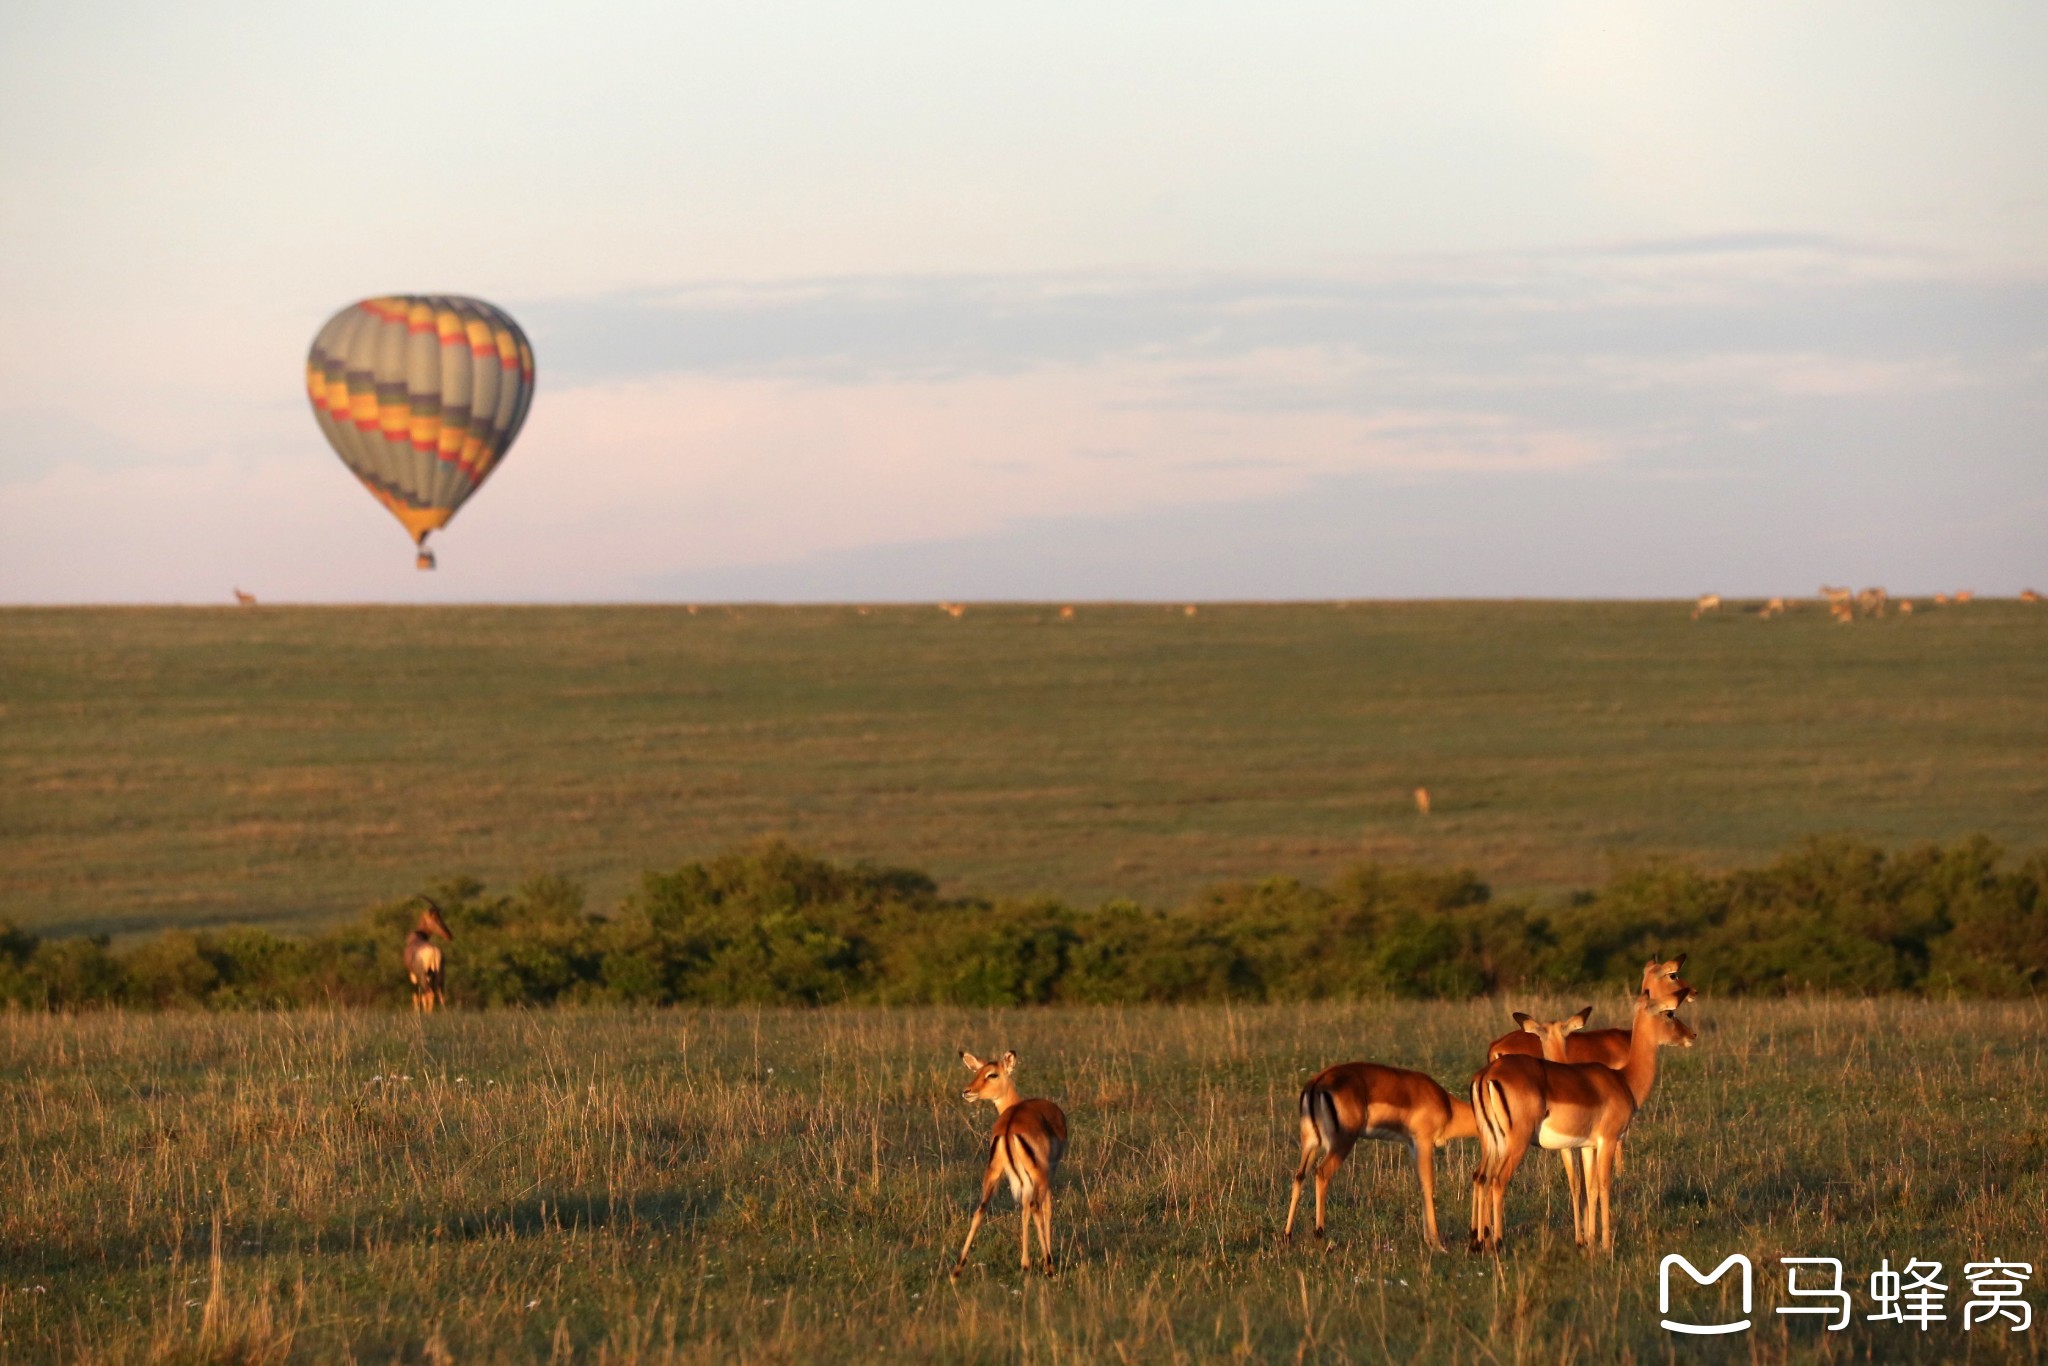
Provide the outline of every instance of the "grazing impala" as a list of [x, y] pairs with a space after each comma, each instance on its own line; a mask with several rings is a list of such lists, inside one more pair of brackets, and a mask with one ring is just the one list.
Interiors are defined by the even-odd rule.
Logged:
[[952, 1277], [960, 1276], [989, 1201], [1004, 1180], [1021, 1207], [1020, 1266], [1029, 1271], [1031, 1231], [1037, 1228], [1045, 1275], [1055, 1274], [1051, 1235], [1053, 1175], [1067, 1146], [1067, 1123], [1061, 1108], [1049, 1100], [1020, 1098], [1013, 1077], [1017, 1062], [1015, 1051], [1005, 1053], [999, 1061], [987, 1062], [964, 1050], [959, 1057], [974, 1076], [962, 1093], [969, 1102], [990, 1101], [998, 1110], [978, 1203]]
[[[1668, 1015], [1699, 995], [1697, 991], [1678, 976], [1688, 956], [1682, 953], [1672, 960], [1652, 961], [1645, 965], [1639, 991], [1650, 998], [1653, 1009]], [[1622, 1068], [1630, 1055], [1631, 1031], [1622, 1027], [1571, 1033], [1564, 1061], [1576, 1063], [1596, 1062], [1611, 1068]], [[1518, 1028], [1492, 1041], [1486, 1058], [1490, 1062], [1506, 1055], [1544, 1056], [1539, 1039], [1518, 1024]], [[1519, 1022], [1526, 1018], [1518, 1013], [1514, 1018]]]
[[436, 934], [450, 943], [453, 937], [443, 918], [439, 906], [426, 896], [419, 896], [426, 907], [404, 943], [404, 960], [414, 991], [414, 1009], [419, 1012], [432, 1013], [437, 1007], [445, 1005], [445, 965], [442, 951], [432, 940]]
[[1428, 789], [1422, 786], [1414, 788], [1413, 795], [1414, 801], [1419, 814], [1426, 817], [1431, 814], [1431, 798]]
[[1415, 1159], [1422, 1196], [1425, 1246], [1443, 1251], [1434, 1210], [1434, 1150], [1455, 1139], [1478, 1137], [1470, 1102], [1453, 1098], [1431, 1078], [1416, 1071], [1355, 1061], [1326, 1069], [1306, 1084], [1299, 1098], [1301, 1157], [1294, 1179], [1283, 1236], [1290, 1238], [1301, 1193], [1312, 1170], [1315, 1177], [1315, 1238], [1325, 1237], [1325, 1198], [1331, 1179], [1360, 1138], [1407, 1143]]
[[1721, 597], [1717, 594], [1707, 594], [1699, 598], [1692, 613], [1692, 619], [1697, 620], [1704, 614], [1719, 611], [1722, 605]]
[[[1657, 1048], [1669, 1045], [1691, 1047], [1697, 1034], [1674, 1015], [1660, 1013], [1645, 994], [1636, 998], [1629, 1059], [1620, 1070], [1510, 1055], [1489, 1063], [1474, 1079], [1470, 1094], [1482, 1152], [1472, 1188], [1472, 1250], [1497, 1250], [1502, 1243], [1505, 1190], [1532, 1143], [1551, 1149], [1579, 1151], [1583, 1165], [1584, 1183], [1572, 1182], [1575, 1240], [1583, 1247], [1598, 1237], [1602, 1249], [1612, 1251], [1611, 1192], [1615, 1153], [1633, 1118], [1655, 1085]], [[1558, 1048], [1583, 1017], [1583, 1013], [1551, 1026]]]

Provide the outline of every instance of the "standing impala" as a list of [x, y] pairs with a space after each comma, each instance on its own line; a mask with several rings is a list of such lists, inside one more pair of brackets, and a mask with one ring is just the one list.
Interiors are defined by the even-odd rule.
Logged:
[[990, 1101], [998, 1111], [979, 1198], [962, 1251], [950, 1275], [956, 1279], [962, 1273], [989, 1200], [1004, 1179], [1021, 1207], [1020, 1266], [1029, 1271], [1032, 1228], [1037, 1228], [1045, 1275], [1055, 1274], [1051, 1236], [1053, 1174], [1067, 1146], [1067, 1123], [1061, 1108], [1050, 1100], [1020, 1098], [1013, 1077], [1018, 1060], [1013, 1050], [996, 1062], [986, 1062], [963, 1050], [959, 1057], [974, 1076], [962, 1093], [969, 1102]]
[[[1561, 1060], [1576, 1063], [1597, 1062], [1614, 1069], [1624, 1065], [1630, 1053], [1631, 1032], [1626, 1027], [1576, 1031], [1568, 1036], [1565, 1056]], [[1688, 955], [1682, 953], [1672, 960], [1648, 962], [1643, 973], [1639, 992], [1649, 995], [1654, 1009], [1668, 1015], [1699, 995], [1697, 991], [1678, 976]], [[1545, 1056], [1537, 1037], [1522, 1026], [1523, 1016], [1515, 1015], [1519, 1027], [1491, 1042], [1487, 1056], [1489, 1063], [1507, 1054], [1518, 1054], [1534, 1058]]]
[[1295, 1175], [1283, 1235], [1289, 1238], [1304, 1185], [1312, 1169], [1315, 1175], [1315, 1238], [1325, 1237], [1325, 1196], [1331, 1180], [1359, 1138], [1408, 1143], [1415, 1159], [1422, 1196], [1425, 1245], [1432, 1250], [1443, 1250], [1434, 1210], [1434, 1150], [1455, 1139], [1478, 1137], [1470, 1102], [1453, 1099], [1431, 1078], [1416, 1071], [1361, 1062], [1336, 1065], [1315, 1076], [1304, 1088], [1299, 1099], [1301, 1158]]
[[[1598, 1234], [1602, 1249], [1612, 1251], [1611, 1188], [1616, 1147], [1655, 1084], [1657, 1048], [1667, 1045], [1690, 1047], [1697, 1034], [1674, 1015], [1662, 1014], [1644, 994], [1636, 1000], [1629, 1058], [1621, 1069], [1507, 1055], [1489, 1063], [1475, 1078], [1470, 1092], [1482, 1151], [1473, 1186], [1472, 1249], [1496, 1250], [1502, 1243], [1505, 1190], [1532, 1142], [1546, 1148], [1579, 1150], [1585, 1173], [1583, 1193], [1574, 1181], [1573, 1212], [1576, 1241], [1584, 1247]], [[1575, 1016], [1552, 1027], [1558, 1046], [1583, 1016]]]
[[445, 1004], [445, 965], [442, 951], [432, 940], [436, 934], [450, 943], [453, 937], [443, 918], [439, 906], [426, 896], [418, 896], [426, 906], [404, 944], [404, 960], [414, 991], [414, 1007], [416, 1012], [432, 1013], [436, 1008]]

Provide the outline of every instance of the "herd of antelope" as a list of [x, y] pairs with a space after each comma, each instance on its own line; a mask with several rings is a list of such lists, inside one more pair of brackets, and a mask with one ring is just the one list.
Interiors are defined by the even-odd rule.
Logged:
[[[1883, 618], [1889, 610], [1900, 616], [1911, 616], [1915, 609], [1912, 599], [1893, 599], [1883, 587], [1871, 587], [1858, 591], [1842, 586], [1822, 585], [1819, 592], [1833, 620], [1841, 624], [1852, 624], [1858, 617]], [[1798, 599], [1772, 597], [1757, 609], [1758, 618], [1763, 621], [1793, 611], [1801, 605]], [[1695, 622], [1705, 615], [1721, 613], [1724, 601], [1719, 594], [1706, 594], [1697, 599], [1691, 614]], [[1932, 594], [1931, 603], [1939, 607], [1967, 604], [1975, 597], [1973, 590], [1963, 589], [1952, 593]], [[2040, 603], [2043, 599], [2039, 592], [2028, 587], [2018, 594], [2021, 603]]]
[[[1629, 1028], [1585, 1031], [1591, 1006], [1555, 1023], [1515, 1013], [1516, 1029], [1494, 1040], [1465, 1098], [1455, 1098], [1423, 1072], [1366, 1062], [1340, 1063], [1312, 1077], [1298, 1097], [1301, 1154], [1294, 1176], [1282, 1235], [1291, 1239], [1303, 1188], [1314, 1175], [1314, 1234], [1324, 1238], [1327, 1193], [1332, 1179], [1359, 1139], [1405, 1142], [1418, 1166], [1425, 1247], [1442, 1252], [1435, 1207], [1435, 1150], [1457, 1139], [1475, 1139], [1480, 1150], [1472, 1186], [1470, 1250], [1495, 1252], [1503, 1245], [1505, 1190], [1531, 1146], [1559, 1151], [1565, 1168], [1577, 1244], [1612, 1250], [1611, 1190], [1624, 1138], [1655, 1084], [1659, 1048], [1692, 1046], [1698, 1034], [1675, 1013], [1698, 993], [1679, 977], [1686, 956], [1646, 964]], [[1034, 1229], [1046, 1274], [1052, 1274], [1052, 1181], [1069, 1139], [1065, 1115], [1053, 1101], [1019, 1095], [1014, 1051], [991, 1063], [963, 1050], [961, 1060], [972, 1075], [962, 1098], [990, 1102], [998, 1111], [975, 1210], [952, 1276], [962, 1274], [991, 1196], [1006, 1183], [1021, 1209], [1020, 1267], [1029, 1272]]]
[[[1698, 1035], [1676, 1012], [1698, 993], [1680, 977], [1686, 954], [1645, 965], [1629, 1028], [1585, 1030], [1592, 1006], [1560, 1021], [1543, 1022], [1516, 1011], [1515, 1029], [1492, 1041], [1465, 1098], [1454, 1098], [1426, 1073], [1377, 1063], [1349, 1062], [1327, 1068], [1308, 1081], [1298, 1098], [1300, 1151], [1282, 1233], [1290, 1240], [1305, 1183], [1314, 1178], [1314, 1235], [1325, 1237], [1327, 1193], [1337, 1171], [1361, 1138], [1407, 1143], [1418, 1168], [1425, 1247], [1444, 1251], [1436, 1217], [1435, 1151], [1455, 1140], [1476, 1139], [1480, 1150], [1471, 1193], [1471, 1250], [1498, 1250], [1503, 1242], [1505, 1190], [1532, 1145], [1559, 1151], [1567, 1176], [1576, 1242], [1612, 1250], [1610, 1195], [1624, 1137], [1655, 1084], [1659, 1047], [1691, 1047]], [[963, 1050], [959, 1057], [972, 1076], [962, 1094], [969, 1103], [990, 1102], [997, 1112], [977, 1204], [952, 1275], [961, 1275], [993, 1194], [1006, 1185], [1021, 1209], [1020, 1266], [1029, 1272], [1034, 1230], [1046, 1275], [1053, 1275], [1052, 1180], [1069, 1142], [1066, 1115], [1051, 1099], [1022, 1097], [1015, 1082], [1015, 1051], [989, 1062]], [[436, 939], [454, 941], [438, 904], [419, 895], [423, 908], [403, 946], [417, 1012], [431, 1013], [446, 1003], [446, 963]]]

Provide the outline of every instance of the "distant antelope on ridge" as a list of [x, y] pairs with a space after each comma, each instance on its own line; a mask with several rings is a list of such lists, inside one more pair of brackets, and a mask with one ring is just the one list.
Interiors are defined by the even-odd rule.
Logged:
[[435, 935], [451, 943], [453, 937], [436, 903], [423, 895], [417, 897], [425, 906], [404, 944], [404, 959], [414, 992], [414, 1008], [416, 1012], [431, 1013], [445, 1004], [445, 963], [441, 948], [433, 942]]

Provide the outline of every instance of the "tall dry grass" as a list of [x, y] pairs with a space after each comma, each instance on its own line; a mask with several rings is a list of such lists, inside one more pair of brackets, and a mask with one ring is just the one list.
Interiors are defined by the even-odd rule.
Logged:
[[[573, 1012], [484, 1014], [0, 1017], [8, 1105], [0, 1124], [0, 1350], [9, 1360], [226, 1361], [430, 1360], [1207, 1359], [1590, 1361], [1727, 1353], [1774, 1361], [1822, 1354], [1931, 1359], [2033, 1357], [2044, 1333], [1862, 1325], [1837, 1336], [1769, 1312], [1783, 1297], [1778, 1255], [1837, 1255], [1865, 1276], [1880, 1256], [2048, 1261], [2048, 1128], [2040, 1006], [1816, 1002], [1701, 1004], [1699, 1048], [1671, 1054], [1616, 1190], [1617, 1256], [1573, 1249], [1555, 1160], [1531, 1160], [1510, 1193], [1510, 1252], [1498, 1260], [1422, 1252], [1412, 1165], [1393, 1145], [1364, 1146], [1337, 1179], [1328, 1247], [1280, 1243], [1297, 1087], [1316, 1067], [1357, 1056], [1423, 1067], [1459, 1085], [1505, 1019], [1485, 1003], [1049, 1011]], [[1003, 1198], [962, 1282], [945, 1280], [974, 1196], [989, 1115], [960, 1101], [959, 1047], [1018, 1050], [1025, 1092], [1058, 1098], [1073, 1122], [1054, 1215], [1063, 1273], [1051, 1283], [1015, 1269], [1015, 1208]], [[1667, 1251], [1707, 1264], [1734, 1250], [1759, 1260], [1758, 1329], [1729, 1346], [1678, 1343], [1657, 1326], [1656, 1259]], [[1462, 1229], [1472, 1147], [1458, 1144], [1442, 1165], [1445, 1231]]]

